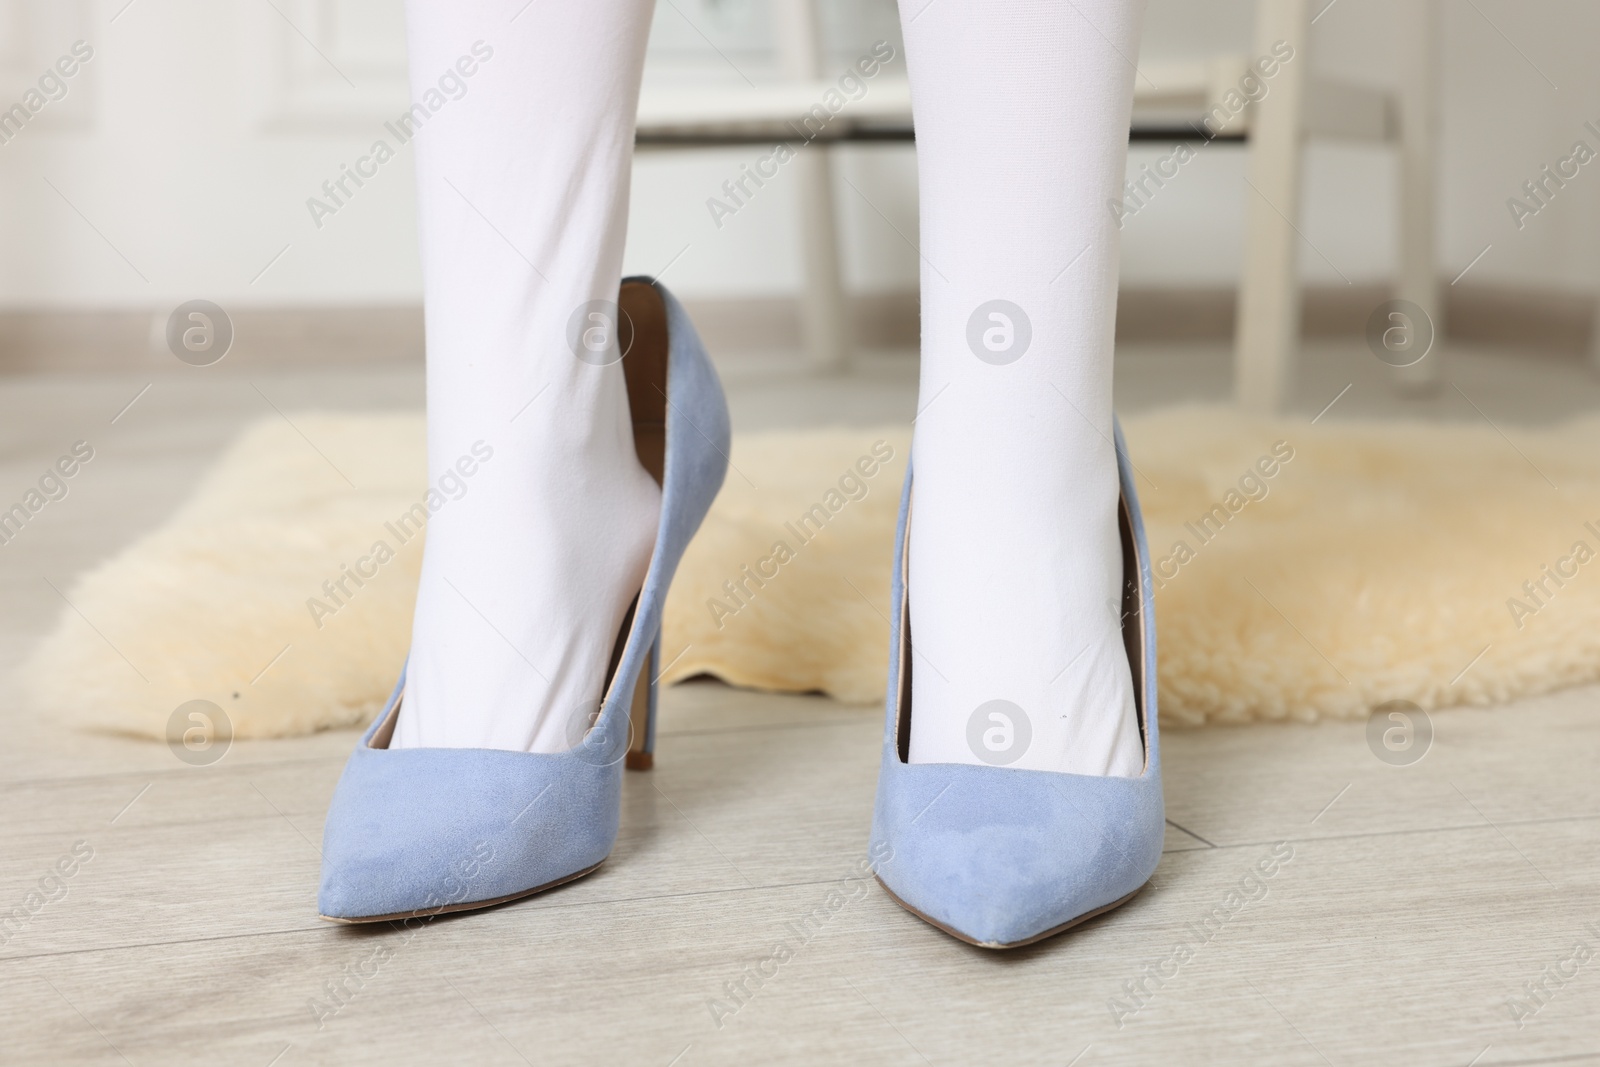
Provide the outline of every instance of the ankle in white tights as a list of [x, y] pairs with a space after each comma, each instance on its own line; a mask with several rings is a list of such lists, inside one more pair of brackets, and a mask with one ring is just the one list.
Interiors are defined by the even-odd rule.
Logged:
[[525, 4], [525, 0], [409, 0], [407, 13], [413, 96], [420, 101], [480, 40], [493, 54], [460, 82], [467, 88], [423, 124], [415, 141], [427, 321], [429, 472], [435, 486], [480, 439], [494, 452], [469, 481], [466, 495], [445, 504], [429, 522], [404, 703], [394, 747], [482, 747], [551, 753], [573, 747], [602, 692], [614, 641], [649, 561], [660, 507], [659, 489], [636, 459], [621, 366], [578, 359], [568, 341], [568, 324], [580, 304], [617, 297], [624, 238], [634, 115], [651, 8], [649, 0], [587, 0], [582, 4]]
[[991, 5], [961, 0], [903, 0], [902, 15], [915, 112], [921, 213], [922, 357], [920, 408], [912, 450], [915, 473], [907, 578], [914, 658], [911, 763], [962, 762], [1097, 775], [1137, 776], [1144, 762], [1119, 622], [1122, 561], [1117, 522], [1118, 485], [1112, 423], [1111, 361], [1118, 264], [1117, 230], [1106, 204], [1118, 196], [1123, 176], [1142, 0], [1030, 0]]

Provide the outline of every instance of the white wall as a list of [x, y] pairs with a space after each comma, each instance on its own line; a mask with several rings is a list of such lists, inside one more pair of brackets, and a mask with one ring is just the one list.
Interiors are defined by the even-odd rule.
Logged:
[[[77, 38], [96, 49], [61, 102], [51, 104], [0, 153], [0, 306], [166, 306], [198, 295], [233, 304], [341, 304], [419, 298], [409, 154], [382, 169], [339, 214], [315, 229], [304, 201], [382, 133], [381, 123], [407, 105], [398, 0], [133, 0], [0, 0], [0, 108], [9, 107]], [[1491, 243], [1472, 279], [1585, 290], [1600, 285], [1600, 253], [1591, 237], [1600, 199], [1600, 165], [1590, 166], [1519, 233], [1505, 199], [1581, 137], [1600, 151], [1600, 139], [1582, 129], [1585, 118], [1600, 121], [1600, 70], [1587, 53], [1600, 37], [1600, 6], [1575, 0], [1446, 0], [1442, 16], [1441, 240], [1444, 268], [1451, 276]], [[718, 230], [703, 203], [756, 149], [640, 155], [635, 172], [628, 269], [655, 271], [674, 259], [667, 280], [692, 297], [793, 292], [798, 280], [793, 190], [778, 181]], [[1129, 283], [1226, 283], [1238, 268], [1243, 154], [1213, 145], [1125, 228], [1124, 274]], [[1322, 255], [1355, 281], [1382, 278], [1392, 263], [1390, 161], [1382, 151], [1319, 145], [1310, 156], [1308, 199], [1306, 270], [1312, 280], [1339, 280]], [[909, 147], [861, 147], [841, 151], [841, 170], [878, 208], [841, 184], [848, 278], [860, 290], [903, 290], [915, 286], [917, 255], [890, 225], [915, 238], [915, 168]], [[757, 78], [771, 75], [765, 0], [677, 0], [657, 7], [648, 77], [729, 76], [729, 62]], [[1317, 70], [1384, 83], [1404, 64], [1384, 32], [1384, 10], [1397, 0], [1335, 0], [1314, 26], [1313, 61]], [[1143, 60], [1249, 49], [1252, 6], [1248, 0], [1151, 0]], [[884, 3], [835, 1], [826, 10], [839, 66], [879, 36], [898, 40], [893, 9]], [[274, 3], [328, 55], [322, 60], [274, 10]]]
[[[1580, 136], [1600, 152], [1600, 137], [1581, 129], [1589, 118], [1600, 128], [1600, 71], [1591, 54], [1600, 34], [1600, 5], [1574, 0], [1444, 0], [1440, 5], [1440, 95], [1441, 115], [1439, 237], [1443, 273], [1452, 278], [1488, 246], [1494, 246], [1471, 271], [1471, 280], [1585, 291], [1600, 287], [1600, 251], [1592, 237], [1600, 204], [1600, 164], [1588, 168], [1519, 232], [1505, 204], [1542, 166], [1566, 155]], [[1235, 276], [1241, 250], [1243, 154], [1217, 145], [1183, 171], [1179, 183], [1124, 228], [1124, 278], [1142, 283], [1225, 281]], [[1342, 273], [1356, 281], [1383, 279], [1393, 267], [1393, 162], [1387, 151], [1319, 142], [1309, 152], [1305, 234], [1315, 249], [1301, 248], [1307, 278], [1337, 284]], [[1384, 31], [1386, 9], [1417, 0], [1335, 0], [1313, 26], [1313, 66], [1320, 75], [1391, 85], [1406, 58]], [[1141, 60], [1176, 58], [1207, 47], [1225, 49], [1249, 40], [1249, 0], [1151, 0]], [[1157, 149], [1135, 149], [1136, 162]], [[1318, 11], [1328, 0], [1311, 0]]]

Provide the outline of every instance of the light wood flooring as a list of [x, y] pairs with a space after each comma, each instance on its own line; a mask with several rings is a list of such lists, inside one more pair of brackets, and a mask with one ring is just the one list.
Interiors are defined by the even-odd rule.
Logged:
[[[666, 692], [656, 771], [626, 777], [621, 837], [609, 862], [587, 879], [511, 906], [436, 921], [418, 933], [330, 926], [314, 914], [322, 818], [354, 732], [237, 745], [216, 765], [190, 768], [157, 743], [73, 734], [28, 716], [5, 682], [0, 715], [0, 916], [17, 906], [75, 845], [93, 856], [0, 947], [0, 1063], [177, 1065], [426, 1064], [1071, 1064], [1492, 1065], [1600, 1062], [1600, 689], [1573, 690], [1508, 707], [1437, 712], [1432, 750], [1412, 767], [1388, 767], [1368, 750], [1362, 722], [1165, 732], [1168, 844], [1152, 884], [1128, 905], [1047, 943], [1003, 955], [972, 949], [924, 925], [871, 886], [802, 943], [792, 928], [847, 877], [866, 847], [882, 709], [691, 682]], [[7, 504], [76, 438], [94, 442], [97, 459], [0, 557], [0, 666], [8, 675], [63, 606], [53, 588], [163, 520], [239, 425], [272, 409], [418, 407], [419, 368], [276, 369], [224, 364], [206, 371], [0, 380], [0, 503]], [[1451, 372], [1462, 388], [1419, 403], [1393, 399], [1360, 347], [1319, 344], [1309, 353], [1296, 408], [1308, 418], [1350, 383], [1328, 418], [1415, 412], [1437, 418], [1475, 418], [1467, 394], [1495, 421], [1542, 421], [1600, 407], [1600, 386], [1581, 367], [1463, 352]], [[914, 412], [914, 366], [904, 357], [883, 356], [849, 379], [814, 379], [730, 360], [727, 373], [738, 427], [906, 422]], [[1123, 353], [1117, 386], [1124, 409], [1226, 394], [1227, 354], [1219, 349], [1150, 349]], [[1170, 953], [1278, 841], [1294, 851], [1261, 896], [1177, 967]], [[793, 955], [747, 999], [727, 991], [783, 940]], [[1507, 1004], [1543, 982], [1542, 1006], [1518, 1023]], [[314, 1009], [339, 982], [352, 992], [334, 1014]]]

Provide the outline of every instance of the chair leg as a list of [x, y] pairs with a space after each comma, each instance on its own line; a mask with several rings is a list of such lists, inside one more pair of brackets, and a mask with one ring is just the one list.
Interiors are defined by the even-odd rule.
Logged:
[[[831, 148], [817, 142], [799, 149], [799, 155], [791, 165], [797, 181], [803, 277], [800, 313], [801, 340], [808, 364], [816, 371], [842, 370], [849, 362], [850, 334], [838, 243], [838, 223], [833, 177], [834, 163]], [[813, 82], [822, 76], [823, 52], [820, 23], [814, 0], [778, 0], [773, 9], [779, 58], [788, 78]]]
[[814, 143], [801, 149], [798, 157], [789, 165], [797, 170], [804, 281], [801, 309], [801, 337], [807, 360], [813, 369], [824, 371], [842, 370], [849, 362], [849, 330], [838, 244], [837, 212], [834, 192], [832, 149]]
[[1402, 391], [1425, 391], [1437, 388], [1443, 379], [1443, 311], [1435, 257], [1435, 208], [1437, 131], [1435, 73], [1437, 38], [1436, 3], [1432, 0], [1395, 4], [1390, 12], [1397, 41], [1404, 57], [1398, 97], [1399, 113], [1399, 257], [1395, 297], [1420, 306], [1432, 324], [1433, 348], [1417, 363], [1393, 369], [1393, 382]]
[[1300, 328], [1300, 291], [1298, 267], [1304, 100], [1309, 74], [1309, 0], [1258, 0], [1255, 35], [1256, 55], [1269, 53], [1276, 41], [1286, 41], [1295, 48], [1294, 60], [1281, 66], [1268, 94], [1255, 104], [1250, 129], [1245, 247], [1238, 299], [1235, 360], [1235, 401], [1246, 409], [1269, 412], [1279, 410], [1287, 399]]

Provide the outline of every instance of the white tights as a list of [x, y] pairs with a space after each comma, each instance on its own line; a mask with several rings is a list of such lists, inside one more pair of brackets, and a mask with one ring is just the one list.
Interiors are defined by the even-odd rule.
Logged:
[[[1121, 575], [1110, 373], [1118, 235], [1107, 204], [1121, 189], [1141, 0], [906, 1], [902, 12], [917, 123], [922, 226], [922, 385], [913, 455], [916, 474], [909, 574], [915, 661], [911, 762], [975, 762], [1091, 774], [1137, 775], [1143, 761], [1117, 612]], [[560, 751], [575, 744], [574, 725], [600, 696], [612, 644], [649, 561], [660, 492], [635, 458], [620, 367], [578, 360], [568, 343], [569, 320], [586, 301], [615, 299], [624, 240], [633, 122], [652, 0], [527, 5], [525, 0], [407, 0], [413, 98], [449, 85], [415, 140], [427, 321], [430, 484], [466, 487], [431, 517], [414, 625], [407, 695], [393, 745]]]
[[617, 299], [624, 240], [636, 100], [651, 10], [650, 0], [602, 0], [524, 5], [527, 0], [408, 0], [408, 29], [413, 98], [421, 101], [479, 40], [493, 53], [462, 81], [467, 90], [428, 119], [414, 139], [425, 288], [429, 473], [435, 487], [481, 439], [494, 454], [429, 521], [405, 699], [393, 744], [397, 747], [482, 747], [548, 752], [570, 749], [583, 734], [572, 727], [601, 696], [615, 636], [646, 569], [659, 515], [660, 490], [636, 458], [621, 365], [579, 360], [567, 340], [569, 320], [586, 301]]
[[1119, 493], [1113, 440], [1111, 363], [1119, 246], [1108, 202], [1118, 197], [1124, 175], [1141, 0], [1030, 0], [1002, 3], [950, 0], [904, 0], [902, 12], [916, 121], [921, 215], [922, 363], [920, 413], [911, 451], [915, 474], [908, 585], [914, 649], [911, 762], [992, 762], [1017, 768], [1137, 776], [1143, 761], [1120, 625], [1121, 553], [1116, 514]]

